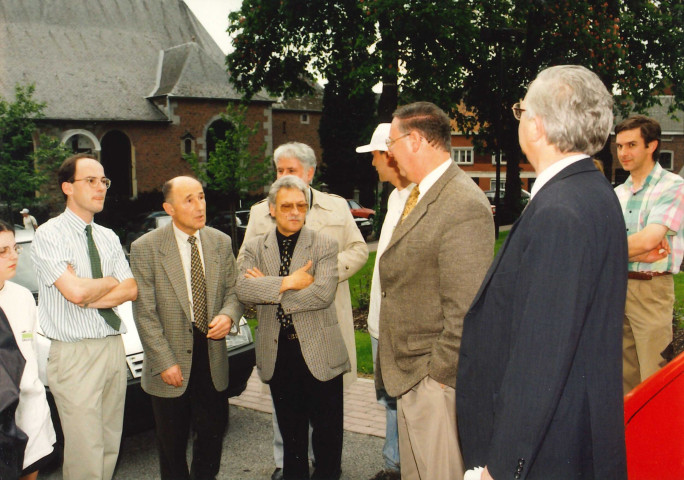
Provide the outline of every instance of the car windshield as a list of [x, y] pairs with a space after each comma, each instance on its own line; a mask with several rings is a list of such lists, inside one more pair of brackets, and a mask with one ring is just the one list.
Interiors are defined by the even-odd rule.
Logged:
[[31, 242], [23, 242], [18, 244], [24, 248], [21, 254], [17, 265], [16, 276], [11, 281], [25, 287], [35, 294], [38, 292], [38, 286], [37, 279], [32, 267], [31, 260]]

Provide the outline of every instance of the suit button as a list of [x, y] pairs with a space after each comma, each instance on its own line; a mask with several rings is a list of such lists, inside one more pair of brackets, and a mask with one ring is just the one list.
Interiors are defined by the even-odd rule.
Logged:
[[345, 266], [345, 270], [349, 270], [350, 267], [349, 266]]
[[190, 354], [193, 352], [191, 350], [187, 350], [187, 353]]
[[518, 466], [521, 467], [524, 465], [525, 461], [525, 460], [521, 458], [519, 459], [518, 460]]
[[518, 473], [517, 472], [514, 476], [515, 480], [519, 480], [521, 477], [522, 476]]
[[191, 327], [188, 331], [190, 332], [188, 333], [192, 333], [193, 331]]

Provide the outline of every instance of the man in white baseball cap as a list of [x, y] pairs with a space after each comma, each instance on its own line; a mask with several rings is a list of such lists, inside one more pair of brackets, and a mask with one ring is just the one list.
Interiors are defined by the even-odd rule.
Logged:
[[[356, 152], [360, 153], [371, 152], [373, 157], [372, 163], [378, 173], [380, 181], [389, 182], [396, 188], [389, 195], [387, 211], [382, 227], [378, 243], [371, 288], [369, 312], [367, 322], [371, 340], [373, 359], [375, 365], [376, 361], [379, 331], [380, 306], [381, 289], [378, 262], [392, 235], [392, 231], [400, 218], [408, 196], [415, 185], [401, 175], [394, 159], [388, 151], [386, 141], [389, 137], [390, 123], [381, 123], [376, 127], [369, 144], [356, 148]], [[374, 476], [372, 480], [385, 480], [400, 479], [400, 462], [397, 423], [397, 410], [396, 398], [388, 395], [383, 388], [376, 391], [378, 402], [386, 407], [386, 437], [383, 449], [383, 455], [385, 462], [385, 468]]]
[[30, 215], [28, 208], [24, 208], [19, 212], [22, 214], [24, 227], [26, 230], [30, 230], [34, 231], [38, 226], [37, 222], [34, 216]]

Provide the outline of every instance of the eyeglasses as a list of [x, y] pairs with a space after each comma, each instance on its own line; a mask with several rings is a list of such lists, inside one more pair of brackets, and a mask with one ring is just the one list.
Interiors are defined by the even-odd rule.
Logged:
[[399, 138], [393, 139], [389, 138], [389, 137], [385, 139], [385, 143], [388, 149], [393, 143], [394, 143], [402, 138], [406, 137], [406, 136], [410, 135], [411, 132], [410, 132], [408, 133], [407, 133], [398, 137]]
[[9, 246], [7, 246], [0, 248], [0, 257], [3, 258], [9, 258], [10, 254], [12, 250], [18, 255], [22, 253], [23, 247], [19, 245], [14, 245], [13, 247]]
[[520, 121], [522, 116], [522, 113], [526, 111], [526, 109], [521, 108], [521, 102], [516, 102], [511, 108], [514, 116], [516, 120]]
[[102, 184], [106, 189], [109, 189], [111, 185], [111, 179], [104, 177], [100, 178], [92, 177], [84, 177], [86, 178], [72, 180], [71, 183], [79, 181], [85, 181], [93, 188], [97, 188], [98, 184]]
[[303, 202], [301, 203], [294, 204], [290, 203], [285, 203], [280, 205], [279, 208], [281, 212], [286, 213], [290, 213], [296, 208], [298, 212], [306, 213], [308, 209], [308, 204]]

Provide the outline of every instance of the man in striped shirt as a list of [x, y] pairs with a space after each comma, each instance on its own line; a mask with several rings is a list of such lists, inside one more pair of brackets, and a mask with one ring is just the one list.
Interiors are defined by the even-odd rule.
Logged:
[[58, 182], [66, 200], [66, 209], [62, 214], [48, 221], [36, 232], [32, 248], [32, 259], [39, 283], [39, 320], [44, 333], [52, 340], [47, 369], [49, 387], [54, 396], [65, 437], [63, 474], [65, 479], [111, 479], [117, 460], [122, 429], [126, 384], [126, 362], [121, 334], [127, 330], [113, 308], [137, 297], [137, 285], [123, 253], [119, 240], [114, 232], [93, 222], [94, 215], [103, 209], [106, 193], [111, 183], [99, 162], [86, 153], [68, 157], [58, 170]]
[[661, 354], [672, 341], [672, 316], [674, 300], [674, 284], [672, 275], [678, 273], [684, 256], [684, 180], [678, 175], [665, 171], [657, 161], [659, 154], [661, 128], [657, 121], [642, 115], [636, 115], [626, 119], [615, 127], [617, 152], [621, 166], [631, 174], [626, 182], [615, 189], [622, 208], [628, 236], [629, 278], [623, 328], [623, 388], [625, 395], [666, 363]]

